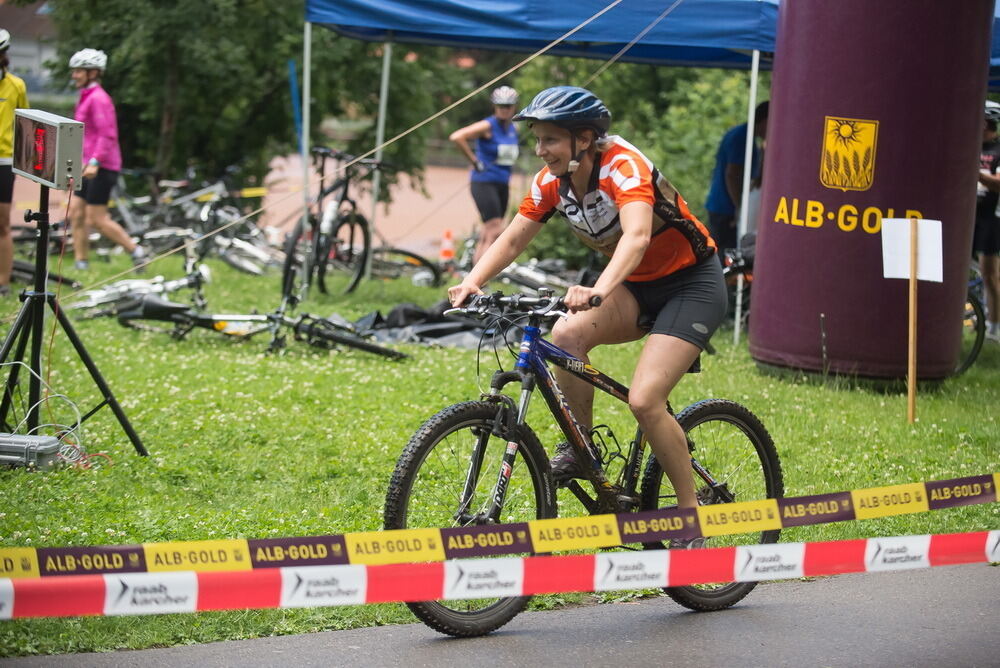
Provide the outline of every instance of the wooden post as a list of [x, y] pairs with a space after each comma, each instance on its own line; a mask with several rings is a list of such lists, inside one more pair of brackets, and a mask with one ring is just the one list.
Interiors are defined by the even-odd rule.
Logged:
[[910, 254], [908, 328], [908, 368], [907, 379], [908, 401], [908, 422], [912, 424], [915, 420], [916, 403], [917, 365], [916, 359], [917, 315], [917, 270], [918, 248], [917, 236], [918, 230], [918, 222], [916, 217], [910, 217]]

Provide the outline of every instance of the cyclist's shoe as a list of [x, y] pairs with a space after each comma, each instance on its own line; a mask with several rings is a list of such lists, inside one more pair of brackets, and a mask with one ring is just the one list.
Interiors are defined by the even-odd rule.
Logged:
[[89, 269], [89, 262], [86, 260], [76, 260], [74, 265], [76, 270], [81, 271], [85, 271]]
[[988, 323], [985, 338], [987, 340], [1000, 342], [1000, 327], [995, 323]]
[[706, 537], [694, 537], [696, 538], [684, 539], [675, 538], [670, 540], [670, 549], [696, 549], [706, 547]]
[[550, 463], [553, 480], [557, 482], [564, 482], [576, 478], [585, 478], [583, 471], [577, 461], [573, 450], [573, 446], [567, 442], [561, 442], [556, 447], [556, 454], [551, 458]]

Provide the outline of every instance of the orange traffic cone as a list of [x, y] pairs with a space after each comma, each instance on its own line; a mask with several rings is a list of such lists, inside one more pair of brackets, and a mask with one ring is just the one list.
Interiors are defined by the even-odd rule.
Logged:
[[445, 229], [442, 238], [439, 250], [439, 264], [446, 267], [453, 266], [455, 259], [455, 247], [453, 237], [452, 229]]

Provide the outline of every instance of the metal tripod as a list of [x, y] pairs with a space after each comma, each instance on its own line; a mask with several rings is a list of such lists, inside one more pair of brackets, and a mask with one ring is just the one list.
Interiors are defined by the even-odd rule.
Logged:
[[[16, 344], [12, 362], [22, 362], [29, 342], [31, 343], [29, 367], [32, 373], [29, 383], [28, 413], [26, 419], [27, 433], [33, 434], [38, 427], [38, 415], [41, 397], [41, 355], [43, 340], [44, 313], [47, 303], [103, 396], [103, 400], [82, 416], [74, 428], [92, 416], [105, 405], [109, 405], [119, 423], [138, 453], [146, 457], [148, 453], [118, 402], [66, 316], [57, 303], [55, 294], [46, 291], [47, 259], [49, 236], [49, 187], [42, 185], [40, 195], [40, 210], [34, 213], [29, 210], [25, 212], [25, 221], [37, 223], [37, 237], [34, 282], [34, 289], [22, 293], [23, 304], [0, 349], [0, 365], [8, 361], [8, 356]], [[0, 429], [9, 430], [8, 414], [12, 406], [14, 393], [22, 364], [12, 364], [0, 404]]]

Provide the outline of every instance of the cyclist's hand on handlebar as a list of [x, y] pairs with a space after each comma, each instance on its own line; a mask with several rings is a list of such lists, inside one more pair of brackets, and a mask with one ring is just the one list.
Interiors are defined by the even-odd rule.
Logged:
[[464, 281], [461, 284], [453, 286], [448, 289], [448, 297], [453, 307], [461, 307], [471, 295], [483, 294], [482, 290], [476, 284]]
[[575, 285], [570, 287], [567, 291], [563, 301], [567, 307], [572, 312], [581, 311], [585, 311], [600, 305], [605, 296], [593, 288], [579, 285]]

